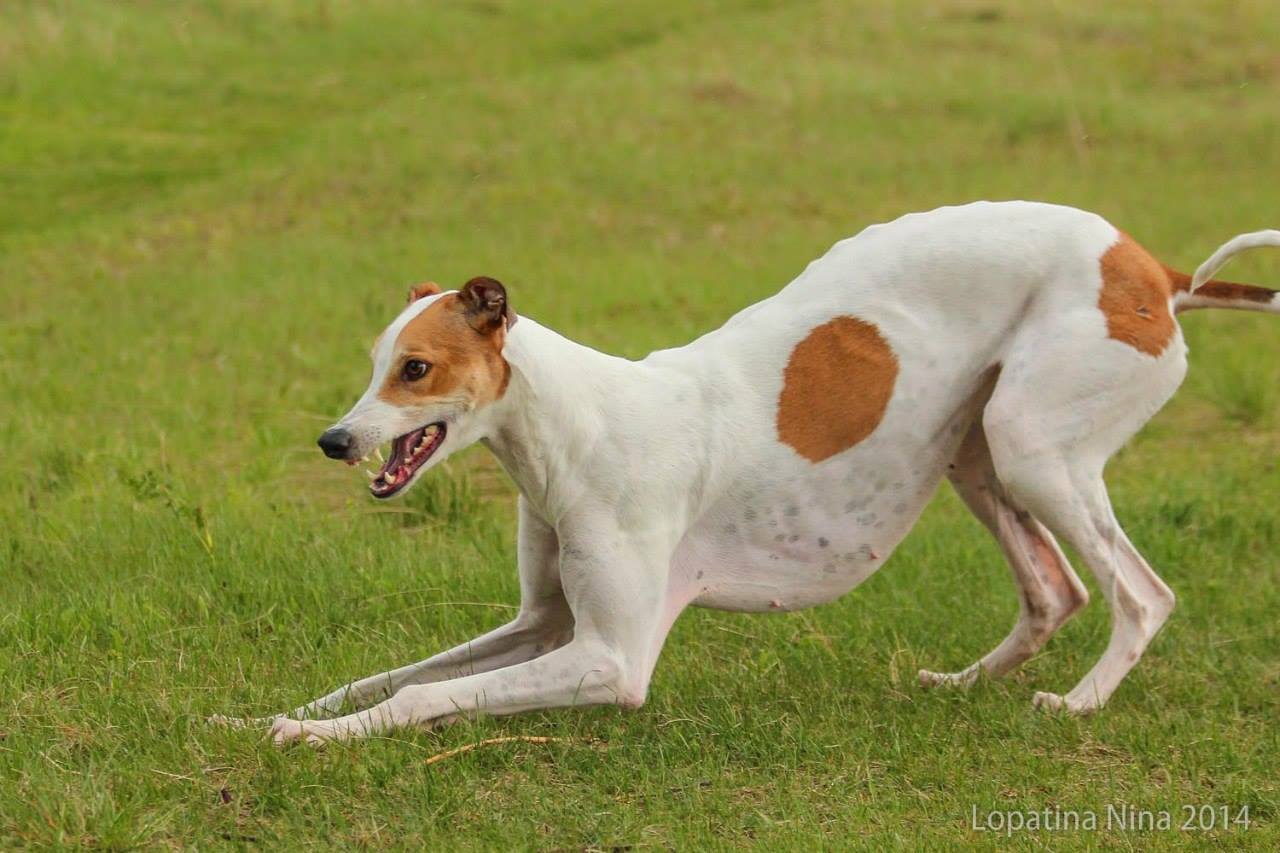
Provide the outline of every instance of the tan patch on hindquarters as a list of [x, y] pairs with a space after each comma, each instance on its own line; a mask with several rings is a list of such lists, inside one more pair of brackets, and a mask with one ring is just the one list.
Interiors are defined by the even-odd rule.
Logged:
[[1109, 337], [1152, 356], [1160, 356], [1173, 337], [1177, 328], [1170, 307], [1173, 285], [1167, 270], [1133, 239], [1122, 232], [1118, 240], [1100, 259], [1102, 284], [1097, 305], [1106, 318]]
[[[510, 375], [510, 368], [501, 353], [506, 331], [502, 326], [489, 332], [478, 332], [467, 319], [467, 307], [456, 292], [439, 298], [405, 326], [396, 339], [394, 361], [378, 394], [379, 399], [396, 406], [412, 406], [445, 399], [465, 399], [472, 408], [499, 399], [505, 391]], [[410, 358], [421, 359], [431, 365], [427, 375], [416, 381], [407, 381], [403, 375], [403, 363]]]
[[891, 398], [899, 367], [897, 358], [875, 325], [850, 316], [841, 316], [815, 328], [794, 348], [786, 366], [777, 417], [778, 438], [811, 462], [819, 462], [852, 447], [870, 435], [880, 424]]

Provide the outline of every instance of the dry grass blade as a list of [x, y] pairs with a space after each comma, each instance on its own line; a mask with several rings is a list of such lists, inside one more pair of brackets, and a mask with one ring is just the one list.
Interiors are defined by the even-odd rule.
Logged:
[[595, 746], [603, 746], [605, 742], [594, 738], [553, 737], [548, 736], [506, 736], [487, 739], [435, 754], [427, 758], [425, 764], [430, 765], [469, 752], [477, 748], [482, 747], [516, 742], [540, 744], [555, 743], [577, 743]]

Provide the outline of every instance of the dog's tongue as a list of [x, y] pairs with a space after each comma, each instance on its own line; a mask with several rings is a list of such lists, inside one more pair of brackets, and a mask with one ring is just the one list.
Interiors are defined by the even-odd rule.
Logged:
[[437, 422], [396, 438], [390, 447], [390, 456], [370, 484], [370, 488], [375, 496], [386, 497], [400, 490], [420, 467], [433, 455], [444, 439], [445, 427], [442, 423]]
[[392, 442], [388, 458], [382, 468], [380, 473], [384, 474], [395, 471], [399, 468], [408, 464], [406, 460], [411, 457], [412, 450], [423, 435], [425, 427], [399, 437]]

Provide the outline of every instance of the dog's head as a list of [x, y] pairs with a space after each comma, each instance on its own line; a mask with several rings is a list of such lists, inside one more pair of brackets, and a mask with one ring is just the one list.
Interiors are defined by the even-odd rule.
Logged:
[[504, 395], [511, 370], [501, 354], [506, 335], [515, 319], [502, 284], [488, 277], [473, 278], [461, 290], [442, 293], [435, 283], [416, 286], [410, 291], [409, 304], [373, 344], [373, 374], [366, 392], [350, 411], [319, 438], [319, 445], [328, 457], [354, 464], [390, 440], [390, 455], [369, 488], [374, 496], [384, 500], [404, 491], [424, 469], [484, 436], [485, 427], [478, 413]]

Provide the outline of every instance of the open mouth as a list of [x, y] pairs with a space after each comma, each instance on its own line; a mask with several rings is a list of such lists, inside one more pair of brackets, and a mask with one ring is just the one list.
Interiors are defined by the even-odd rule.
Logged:
[[446, 434], [446, 426], [442, 421], [418, 429], [397, 438], [393, 441], [389, 457], [369, 486], [371, 493], [378, 498], [389, 498], [405, 488], [416, 473], [436, 451], [443, 442]]

